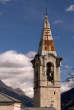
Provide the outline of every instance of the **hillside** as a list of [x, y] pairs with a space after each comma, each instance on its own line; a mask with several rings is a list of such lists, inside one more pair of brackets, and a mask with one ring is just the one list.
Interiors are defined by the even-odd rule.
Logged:
[[11, 87], [9, 87], [6, 85], [0, 80], [0, 93], [2, 93], [7, 94], [7, 95], [19, 100], [20, 100], [24, 107], [29, 106], [27, 107], [32, 107], [33, 105], [33, 99], [29, 98], [31, 97], [26, 96], [24, 92], [20, 89], [19, 88], [15, 89], [14, 89]]
[[74, 110], [74, 88], [62, 94], [61, 101], [62, 99], [62, 110]]
[[[24, 106], [25, 108], [25, 106], [28, 107], [32, 107], [33, 105], [33, 99], [29, 98], [31, 97], [26, 96], [24, 92], [20, 89], [19, 88], [15, 89], [12, 88], [7, 86], [8, 85], [5, 85], [1, 80], [0, 83], [0, 92], [2, 92], [8, 95], [17, 99], [21, 101]], [[66, 92], [62, 93], [61, 98], [61, 99], [62, 105], [61, 103], [62, 107], [62, 110], [74, 110], [74, 88]]]

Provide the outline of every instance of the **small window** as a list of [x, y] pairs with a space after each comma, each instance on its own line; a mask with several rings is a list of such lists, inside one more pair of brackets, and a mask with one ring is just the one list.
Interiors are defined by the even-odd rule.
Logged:
[[55, 96], [55, 91], [54, 94]]
[[48, 63], [47, 64], [47, 80], [49, 81], [53, 81], [54, 79], [54, 65], [50, 62]]

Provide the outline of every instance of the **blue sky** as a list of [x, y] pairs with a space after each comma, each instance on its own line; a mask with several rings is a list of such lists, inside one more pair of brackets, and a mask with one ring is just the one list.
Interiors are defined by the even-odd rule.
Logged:
[[43, 22], [46, 8], [48, 9], [48, 16], [51, 27], [52, 33], [54, 39], [56, 50], [59, 56], [63, 57], [63, 60], [61, 68], [62, 73], [61, 71], [62, 76], [61, 77], [62, 81], [66, 78], [68, 73], [74, 73], [74, 0], [0, 0], [0, 54], [4, 53], [3, 52], [11, 50], [16, 51], [20, 53], [26, 54], [27, 53], [30, 51], [37, 51], [39, 42], [41, 35], [43, 26]]

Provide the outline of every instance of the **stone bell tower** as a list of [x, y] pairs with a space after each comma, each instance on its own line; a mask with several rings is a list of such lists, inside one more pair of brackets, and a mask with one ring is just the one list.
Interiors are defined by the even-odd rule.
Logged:
[[62, 59], [63, 58], [61, 58], [57, 56], [53, 40], [51, 32], [50, 25], [48, 21], [48, 17], [46, 14], [44, 21], [44, 25], [42, 35], [39, 46], [38, 52], [34, 59], [33, 61], [32, 59], [32, 62], [34, 70], [34, 106], [37, 107], [53, 107], [57, 110], [61, 110], [60, 97], [60, 63]]

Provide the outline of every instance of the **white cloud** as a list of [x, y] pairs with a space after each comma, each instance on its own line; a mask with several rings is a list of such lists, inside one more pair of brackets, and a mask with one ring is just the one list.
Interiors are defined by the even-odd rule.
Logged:
[[74, 50], [71, 52], [74, 53]]
[[72, 36], [73, 41], [74, 40], [74, 36]]
[[36, 54], [36, 52], [30, 51], [30, 52], [26, 54], [26, 56], [32, 59]]
[[1, 5], [2, 4], [5, 4], [11, 1], [14, 1], [12, 0], [0, 0]]
[[[34, 56], [36, 53], [37, 52], [30, 52], [24, 55], [25, 54], [18, 53], [15, 51], [7, 51], [1, 54], [0, 55], [0, 79], [4, 81], [6, 85], [7, 83], [7, 85], [12, 87], [14, 88], [18, 88], [18, 87], [22, 89], [25, 93], [27, 95], [31, 97], [33, 96], [33, 70], [32, 65], [30, 61]], [[72, 88], [73, 86], [74, 88], [74, 82], [72, 81], [68, 82], [62, 83], [61, 87], [61, 91], [63, 92], [68, 90]]]
[[74, 80], [70, 80], [70, 81], [65, 82], [61, 84], [61, 92], [64, 92], [70, 90], [72, 88], [74, 88]]
[[[33, 95], [33, 70], [31, 62], [30, 63], [31, 58], [32, 58], [34, 57], [35, 53], [36, 52], [29, 52], [29, 53], [25, 55], [20, 53], [18, 53], [15, 51], [8, 51], [6, 52], [5, 52], [1, 54], [0, 55], [0, 79], [4, 81], [8, 86], [12, 86], [14, 88], [18, 88], [18, 87], [25, 91], [25, 94], [32, 97]], [[33, 54], [33, 57], [32, 56]]]
[[74, 88], [74, 73], [70, 73], [68, 76], [68, 77], [65, 82], [61, 84], [61, 92], [64, 92], [70, 90], [72, 88]]
[[69, 88], [68, 83], [62, 83], [61, 86], [61, 92], [64, 92], [70, 90], [70, 86]]
[[69, 65], [65, 65], [64, 68], [67, 69], [71, 69], [73, 67]]
[[74, 11], [74, 5], [70, 5], [70, 6], [65, 9], [67, 10], [65, 11], [70, 12]]
[[11, 0], [0, 0], [0, 3], [2, 3], [10, 1]]
[[2, 10], [1, 12], [0, 10], [0, 17], [3, 13]]
[[62, 24], [63, 22], [63, 20], [58, 20], [60, 19], [56, 20], [55, 20], [53, 24], [56, 24], [54, 25], [58, 24]]

